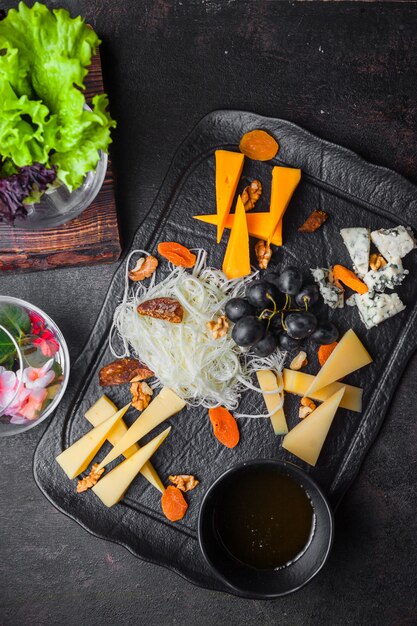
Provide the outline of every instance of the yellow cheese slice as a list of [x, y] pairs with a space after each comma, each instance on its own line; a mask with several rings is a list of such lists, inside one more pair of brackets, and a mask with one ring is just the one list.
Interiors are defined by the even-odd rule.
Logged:
[[[246, 213], [247, 225], [249, 235], [258, 239], [267, 240], [270, 229], [270, 217], [269, 212], [257, 213], [250, 213]], [[217, 226], [219, 221], [217, 214], [210, 215], [199, 215], [193, 216], [193, 218], [211, 225]], [[270, 242], [277, 246], [282, 246], [282, 221], [281, 219]], [[227, 229], [233, 228], [235, 218], [235, 214], [228, 214], [224, 227]]]
[[282, 446], [297, 457], [313, 466], [315, 466], [332, 423], [337, 410], [341, 402], [344, 392], [343, 387], [324, 402], [309, 415], [298, 423], [284, 438], [282, 442]]
[[131, 446], [142, 438], [162, 422], [169, 418], [183, 409], [186, 403], [170, 389], [164, 386], [161, 391], [141, 414], [118, 443], [113, 448], [100, 464], [99, 470], [125, 452]]
[[231, 231], [222, 267], [222, 269], [228, 279], [235, 279], [251, 274], [250, 260], [249, 239], [246, 218], [246, 213], [241, 199], [239, 195], [236, 207], [235, 219], [233, 227]]
[[272, 171], [271, 197], [270, 204], [270, 225], [267, 239], [270, 244], [279, 223], [282, 219], [295, 190], [301, 179], [301, 171], [300, 169], [275, 166]]
[[[85, 418], [94, 426], [97, 426], [116, 413], [118, 409], [114, 403], [105, 394], [95, 402], [85, 414]], [[126, 432], [128, 428], [122, 418], [115, 426], [109, 434], [108, 441], [114, 446]], [[125, 456], [129, 456], [139, 449], [139, 446], [136, 444], [125, 452]]]
[[[100, 424], [117, 411], [116, 406], [105, 394], [95, 402], [85, 414], [85, 418], [94, 426], [98, 426]], [[150, 462], [146, 462], [141, 471], [142, 475], [157, 489], [162, 493], [165, 491], [164, 485]], [[114, 447], [126, 433], [128, 429], [122, 418], [109, 433], [108, 440]], [[135, 443], [123, 453], [126, 458], [127, 458], [136, 452], [140, 447]]]
[[353, 330], [349, 329], [344, 335], [332, 353], [318, 373], [306, 391], [306, 396], [311, 397], [313, 393], [359, 369], [371, 363], [372, 359], [360, 340]]
[[[345, 386], [345, 393], [340, 404], [341, 408], [358, 412], [362, 412], [362, 395], [363, 391], [361, 388], [345, 384], [339, 382], [335, 382], [309, 395], [311, 399], [322, 402], [326, 400], [337, 391]], [[305, 396], [315, 377], [309, 374], [284, 368], [283, 375], [284, 391], [301, 396]]]
[[244, 162], [244, 155], [240, 153], [223, 150], [215, 150], [216, 174], [216, 209], [219, 220], [217, 226], [217, 243], [220, 243], [223, 234], [225, 221], [230, 211], [236, 191], [237, 186], [241, 176]]
[[110, 472], [101, 478], [92, 489], [92, 490], [101, 500], [107, 507], [111, 507], [121, 500], [134, 479], [146, 463], [163, 442], [170, 432], [171, 428], [169, 427], [153, 439], [148, 443], [118, 465]]
[[[275, 409], [281, 404], [281, 394], [279, 391], [276, 375], [271, 370], [260, 370], [256, 372], [259, 385], [263, 393], [265, 404], [269, 413], [273, 413], [270, 417], [271, 422], [275, 435], [279, 435], [288, 433], [288, 429], [283, 408]], [[266, 392], [276, 391], [276, 393], [268, 393]]]
[[58, 463], [71, 480], [84, 471], [107, 439], [112, 429], [124, 415], [130, 406], [130, 404], [128, 404], [101, 424], [91, 430], [72, 445], [55, 458]]

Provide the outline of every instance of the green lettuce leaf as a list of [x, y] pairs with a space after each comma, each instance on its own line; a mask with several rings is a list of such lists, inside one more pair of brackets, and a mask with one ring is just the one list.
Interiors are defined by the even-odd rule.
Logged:
[[97, 95], [93, 100], [93, 110], [87, 110], [84, 94], [84, 81], [93, 55], [100, 42], [94, 31], [79, 17], [72, 19], [65, 9], [51, 10], [37, 1], [31, 9], [21, 2], [17, 10], [11, 9], [4, 20], [0, 22], [0, 137], [0, 155], [4, 161], [11, 160], [16, 166], [31, 165], [36, 162], [50, 166], [56, 164], [58, 179], [67, 185], [70, 190], [79, 186], [87, 172], [95, 168], [99, 158], [99, 150], [106, 151], [111, 140], [110, 129], [116, 125], [107, 110], [107, 97]]

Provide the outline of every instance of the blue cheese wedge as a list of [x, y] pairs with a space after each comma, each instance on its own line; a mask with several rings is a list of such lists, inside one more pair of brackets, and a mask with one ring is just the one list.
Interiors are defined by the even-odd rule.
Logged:
[[326, 305], [333, 309], [344, 307], [344, 291], [335, 285], [333, 281], [333, 274], [331, 270], [326, 268], [310, 269], [313, 277], [319, 288], [322, 297]]
[[371, 270], [364, 276], [363, 280], [368, 287], [368, 294], [372, 297], [374, 293], [378, 292], [381, 293], [388, 289], [393, 289], [402, 283], [405, 277], [409, 272], [404, 269], [400, 258], [396, 259], [377, 270]]
[[416, 247], [416, 241], [414, 236], [412, 230], [401, 225], [397, 226], [397, 227], [389, 229], [382, 229], [374, 231], [371, 234], [372, 241], [386, 260], [390, 262], [395, 261], [395, 259], [405, 257], [410, 251]]
[[352, 260], [354, 271], [358, 276], [363, 277], [368, 271], [369, 267], [370, 245], [370, 230], [362, 227], [353, 227], [351, 228], [345, 228], [340, 230], [340, 234]]
[[355, 298], [361, 319], [365, 326], [369, 329], [394, 316], [406, 308], [404, 304], [396, 293], [390, 294], [378, 294], [373, 298], [370, 297], [368, 293], [362, 295], [356, 294]]

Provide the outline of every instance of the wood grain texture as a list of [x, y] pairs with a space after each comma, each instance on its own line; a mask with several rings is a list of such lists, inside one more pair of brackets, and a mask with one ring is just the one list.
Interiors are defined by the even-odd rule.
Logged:
[[[89, 265], [99, 263], [109, 263], [119, 258], [121, 250], [116, 207], [114, 193], [114, 182], [111, 162], [109, 158], [105, 180], [101, 189], [93, 203], [77, 218], [65, 224], [54, 228], [36, 231], [28, 231], [0, 223], [0, 271], [24, 270], [29, 271], [43, 270], [67, 266]], [[89, 104], [93, 96], [104, 92], [100, 54], [94, 56], [86, 81], [86, 99]]]

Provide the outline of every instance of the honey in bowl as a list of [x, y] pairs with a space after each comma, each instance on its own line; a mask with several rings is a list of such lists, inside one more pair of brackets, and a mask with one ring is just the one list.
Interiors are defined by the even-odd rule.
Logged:
[[292, 477], [266, 465], [253, 468], [243, 476], [238, 474], [229, 485], [227, 490], [218, 501], [214, 513], [214, 523], [219, 541], [225, 550], [237, 561], [258, 569], [274, 569], [281, 568], [295, 561], [306, 550], [314, 533], [315, 517], [311, 500], [303, 487]]

